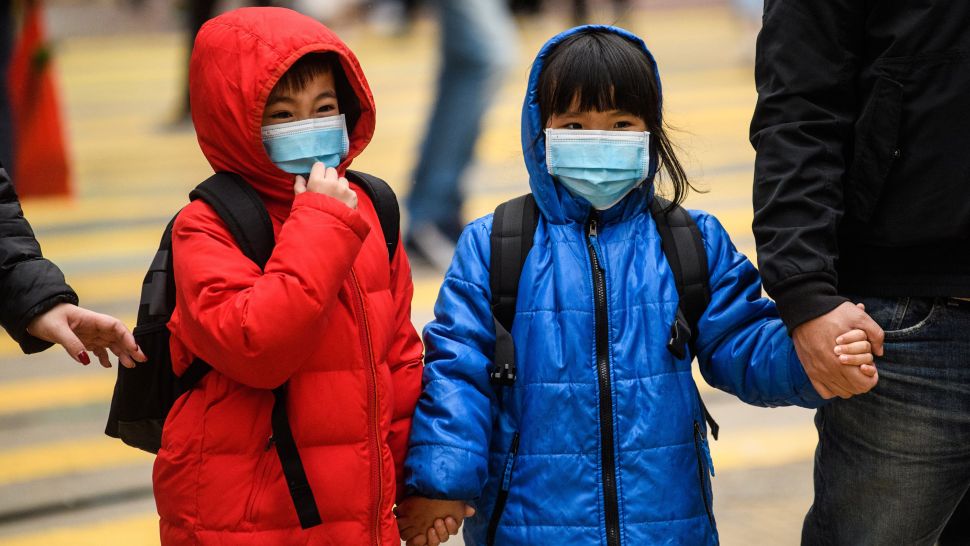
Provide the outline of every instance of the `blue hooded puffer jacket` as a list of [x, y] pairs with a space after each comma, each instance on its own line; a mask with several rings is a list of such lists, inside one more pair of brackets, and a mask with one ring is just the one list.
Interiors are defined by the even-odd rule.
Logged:
[[[523, 268], [512, 334], [516, 348], [517, 376], [514, 386], [499, 391], [489, 381], [495, 338], [489, 288], [491, 216], [483, 217], [466, 227], [435, 304], [435, 319], [425, 330], [426, 366], [424, 388], [415, 415], [405, 473], [408, 492], [434, 498], [467, 500], [478, 509], [475, 516], [465, 521], [465, 544], [484, 545], [491, 517], [500, 515], [495, 545], [717, 544], [709, 474], [712, 475], [706, 428], [691, 370], [691, 356], [678, 360], [665, 347], [679, 301], [674, 280], [648, 207], [653, 191], [648, 182], [610, 210], [599, 213], [597, 234], [589, 235], [590, 205], [573, 197], [545, 169], [543, 126], [536, 98], [538, 76], [548, 51], [566, 37], [585, 28], [594, 28], [623, 35], [652, 56], [638, 37], [613, 27], [581, 27], [556, 36], [544, 46], [533, 66], [523, 112], [522, 142], [533, 193], [541, 212], [533, 247]], [[703, 212], [690, 211], [702, 232], [708, 259], [712, 300], [699, 322], [696, 347], [701, 373], [710, 384], [759, 406], [820, 404], [771, 301], [763, 298], [757, 270], [738, 252], [717, 219]], [[595, 299], [591, 250], [604, 270], [606, 298]], [[596, 306], [606, 306], [607, 346], [596, 347]], [[497, 514], [496, 501], [500, 489], [507, 488], [507, 503]], [[608, 358], [608, 366], [598, 366], [598, 350]]]

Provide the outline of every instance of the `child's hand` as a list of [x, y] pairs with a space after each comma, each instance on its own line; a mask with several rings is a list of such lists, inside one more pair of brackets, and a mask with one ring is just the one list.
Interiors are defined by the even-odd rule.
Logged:
[[859, 366], [861, 372], [872, 378], [876, 373], [872, 352], [872, 348], [869, 342], [865, 331], [856, 329], [858, 330], [852, 330], [840, 336], [836, 339], [836, 346], [834, 351], [843, 365]]
[[357, 194], [349, 186], [347, 179], [343, 177], [339, 177], [336, 169], [326, 167], [322, 162], [317, 162], [313, 165], [308, 181], [298, 174], [295, 178], [294, 191], [297, 196], [307, 191], [327, 195], [340, 201], [350, 208], [357, 209]]
[[407, 546], [436, 546], [442, 542], [446, 542], [452, 535], [456, 535], [464, 518], [474, 515], [475, 510], [461, 501], [438, 500], [430, 499], [423, 497], [413, 496], [407, 498], [398, 505], [395, 511], [401, 538], [407, 542]]

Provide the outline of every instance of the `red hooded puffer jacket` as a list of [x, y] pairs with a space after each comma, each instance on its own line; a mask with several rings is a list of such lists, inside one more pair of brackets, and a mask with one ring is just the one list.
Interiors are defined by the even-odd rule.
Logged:
[[[420, 390], [422, 344], [410, 321], [411, 277], [403, 247], [390, 265], [376, 213], [365, 193], [358, 190], [359, 205], [356, 211], [327, 196], [308, 192], [293, 198], [293, 178], [271, 164], [260, 138], [262, 108], [277, 79], [304, 53], [335, 51], [360, 103], [361, 114], [350, 136], [350, 154], [339, 169], [342, 173], [372, 138], [375, 120], [373, 99], [355, 56], [331, 31], [310, 18], [277, 7], [234, 10], [207, 23], [199, 33], [190, 66], [191, 107], [200, 145], [213, 169], [238, 172], [263, 196], [274, 223], [278, 243], [263, 272], [243, 255], [214, 211], [198, 200], [181, 211], [174, 227], [173, 248], [178, 302], [170, 324], [172, 357], [176, 373], [182, 373], [196, 354], [214, 367], [194, 390], [179, 399], [169, 415], [153, 474], [163, 545], [399, 545], [398, 535], [392, 514], [414, 406]], [[294, 436], [324, 524], [302, 531], [274, 448], [270, 445], [272, 389], [286, 382], [288, 391], [287, 406]]]

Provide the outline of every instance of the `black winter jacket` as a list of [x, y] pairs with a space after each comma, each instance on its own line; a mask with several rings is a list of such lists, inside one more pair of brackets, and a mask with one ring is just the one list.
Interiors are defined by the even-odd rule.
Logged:
[[754, 192], [754, 227], [760, 268], [768, 292], [775, 300], [789, 329], [821, 315], [846, 300], [841, 294], [896, 296], [970, 296], [970, 3], [965, 0], [882, 1], [842, 0], [766, 0], [763, 29], [758, 39], [756, 78], [759, 97], [751, 128], [751, 140], [757, 152]]
[[42, 257], [40, 247], [27, 220], [23, 216], [19, 201], [7, 173], [0, 164], [0, 324], [20, 345], [25, 353], [40, 352], [52, 344], [27, 334], [26, 328], [32, 319], [62, 302], [78, 304], [77, 294], [66, 284], [64, 276], [57, 266]]

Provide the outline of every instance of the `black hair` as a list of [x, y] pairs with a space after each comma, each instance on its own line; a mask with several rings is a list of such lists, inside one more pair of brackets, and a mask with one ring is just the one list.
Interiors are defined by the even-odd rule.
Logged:
[[300, 57], [279, 79], [272, 90], [269, 97], [268, 102], [272, 101], [274, 96], [281, 93], [291, 93], [304, 89], [316, 76], [329, 73], [333, 75], [339, 108], [346, 117], [348, 133], [352, 133], [361, 112], [360, 101], [349, 82], [336, 53], [330, 52], [313, 52]]
[[662, 105], [658, 81], [653, 67], [645, 52], [634, 42], [613, 32], [596, 29], [588, 29], [568, 37], [554, 47], [548, 54], [538, 80], [538, 103], [543, 126], [554, 115], [562, 114], [568, 111], [574, 99], [578, 99], [580, 111], [598, 111], [623, 110], [644, 119], [658, 158], [657, 179], [662, 180], [664, 171], [673, 189], [670, 199], [674, 204], [681, 204], [691, 189], [696, 190], [688, 180], [685, 170], [676, 156], [668, 134], [669, 126], [662, 120]]

